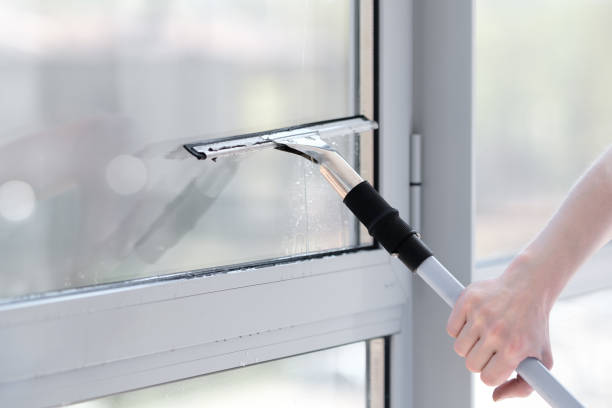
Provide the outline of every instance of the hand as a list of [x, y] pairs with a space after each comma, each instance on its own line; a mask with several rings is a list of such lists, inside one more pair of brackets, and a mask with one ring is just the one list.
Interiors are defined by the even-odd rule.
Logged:
[[490, 386], [496, 386], [493, 396], [494, 401], [511, 397], [527, 397], [533, 390], [519, 375], [515, 379], [507, 380], [521, 361], [527, 357], [536, 357], [548, 368], [552, 368], [553, 360], [550, 345], [548, 319], [552, 303], [548, 295], [547, 282], [542, 277], [548, 274], [539, 274], [524, 254], [515, 259], [501, 277], [495, 279], [474, 283], [466, 288], [459, 298], [448, 320], [447, 329], [449, 335], [455, 338], [454, 348], [458, 355], [465, 357], [467, 369], [475, 373], [480, 373], [481, 381]]

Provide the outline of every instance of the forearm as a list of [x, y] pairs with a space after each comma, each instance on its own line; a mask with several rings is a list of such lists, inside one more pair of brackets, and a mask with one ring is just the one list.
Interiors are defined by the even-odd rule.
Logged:
[[[530, 268], [517, 268], [517, 270], [528, 270], [535, 271], [534, 276], [526, 277], [536, 288], [540, 288], [547, 306], [551, 307], [563, 288], [574, 273], [589, 256], [612, 238], [612, 147], [592, 165], [575, 185], [559, 209], [539, 235], [529, 244], [517, 259], [518, 263], [525, 262], [530, 264]], [[512, 274], [513, 268], [509, 268], [508, 273]]]

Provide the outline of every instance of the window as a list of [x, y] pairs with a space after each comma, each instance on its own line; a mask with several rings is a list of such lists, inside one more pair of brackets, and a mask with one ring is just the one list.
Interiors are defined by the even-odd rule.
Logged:
[[[607, 50], [607, 39], [612, 33], [609, 23], [612, 7], [611, 1], [481, 1], [476, 2], [476, 95], [475, 102], [476, 260], [475, 280], [499, 275], [517, 251], [531, 240], [552, 215], [569, 189], [586, 168], [611, 143], [612, 121], [609, 111], [612, 106], [612, 80], [609, 74], [612, 58]], [[586, 372], [580, 368], [587, 360], [595, 366], [611, 364], [603, 353], [595, 361], [588, 357], [576, 359], [576, 347], [596, 348], [599, 341], [609, 336], [605, 322], [606, 298], [611, 284], [609, 268], [612, 263], [612, 248], [608, 244], [581, 269], [567, 287], [551, 316], [551, 338], [555, 363], [554, 373], [588, 406], [596, 406], [611, 398], [593, 387], [606, 373], [576, 376], [571, 373]], [[499, 406], [544, 406], [536, 395], [527, 401], [505, 403]], [[491, 394], [477, 380], [477, 406], [489, 406], [479, 394]], [[577, 316], [593, 316], [588, 326], [583, 326]], [[601, 293], [583, 294], [602, 289]]]
[[[4, 261], [0, 298], [211, 268], [372, 244], [367, 235], [361, 238], [353, 217], [308, 163], [274, 151], [218, 163], [202, 162], [178, 157], [181, 144], [208, 138], [233, 135], [362, 114], [373, 115], [371, 51], [359, 47], [357, 9], [351, 1], [269, 2], [262, 6], [239, 0], [223, 2], [184, 1], [155, 3], [95, 2], [79, 5], [67, 0], [50, 4], [16, 1], [3, 2], [3, 44], [0, 49], [4, 85], [0, 107], [0, 156], [5, 168], [0, 180], [0, 229], [3, 234], [0, 256]], [[371, 134], [365, 140], [344, 138], [335, 142], [339, 150], [369, 177], [374, 172]]]
[[[378, 184], [390, 200], [407, 215], [408, 162], [398, 146], [411, 124], [389, 110], [408, 102], [409, 78], [396, 72], [385, 77], [398, 91], [379, 90], [376, 58], [380, 41], [385, 41], [380, 66], [398, 66], [408, 60], [406, 43], [391, 41], [390, 32], [410, 40], [409, 9], [401, 5], [375, 5], [372, 1], [236, 2], [53, 2], [4, 2], [0, 16], [0, 60], [9, 90], [0, 95], [0, 153], [5, 164], [0, 189], [1, 255], [7, 259], [0, 277], [0, 405], [36, 407], [78, 403], [198, 377], [231, 369], [226, 375], [239, 377], [245, 361], [262, 363], [274, 360], [298, 370], [296, 360], [283, 359], [321, 350], [342, 354], [341, 346], [355, 343], [368, 349], [353, 360], [360, 370], [369, 407], [382, 407], [390, 397], [401, 407], [411, 398], [397, 387], [388, 395], [390, 372], [400, 384], [410, 380], [410, 369], [389, 367], [391, 345], [400, 362], [409, 360], [408, 275], [383, 250], [378, 249], [347, 214], [333, 191], [313, 173], [309, 164], [274, 151], [236, 161], [205, 163], [175, 156], [185, 142], [362, 114], [378, 120], [376, 98], [381, 98], [381, 134], [338, 140], [336, 145], [365, 178], [375, 180], [375, 157], [382, 165]], [[377, 36], [378, 6], [385, 39]]]

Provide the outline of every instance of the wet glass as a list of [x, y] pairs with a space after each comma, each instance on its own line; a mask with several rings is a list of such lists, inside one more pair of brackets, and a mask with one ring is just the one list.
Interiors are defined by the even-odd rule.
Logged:
[[[360, 113], [356, 24], [354, 1], [215, 1], [107, 1], [101, 2], [9, 0], [0, 3], [0, 222], [0, 300], [23, 295], [358, 246], [371, 241], [360, 236], [360, 229], [339, 199], [309, 162], [274, 150], [216, 162], [198, 161], [183, 154], [183, 143], [350, 116]], [[372, 154], [364, 154], [358, 137], [330, 140], [355, 167], [372, 168]]]
[[364, 342], [353, 344], [317, 352], [208, 375], [110, 396], [70, 406], [76, 408], [167, 408], [210, 407], [237, 408], [247, 407], [340, 408], [366, 408], [366, 348]]
[[554, 0], [530, 1], [479, 0], [475, 4], [476, 19], [475, 32], [475, 118], [476, 244], [476, 257], [481, 260], [498, 258], [514, 254], [530, 241], [552, 215], [572, 185], [589, 165], [610, 143], [612, 136], [612, 59], [609, 41], [612, 36], [612, 0]]

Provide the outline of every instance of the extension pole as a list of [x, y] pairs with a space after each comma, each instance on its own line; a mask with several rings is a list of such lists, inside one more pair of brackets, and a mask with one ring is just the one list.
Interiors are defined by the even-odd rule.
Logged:
[[[364, 225], [368, 228], [369, 233], [390, 253], [395, 255], [411, 270], [422, 278], [449, 306], [453, 307], [464, 287], [434, 256], [421, 240], [418, 234], [399, 217], [398, 211], [389, 205], [368, 182], [364, 181], [353, 188], [345, 197], [344, 202]], [[515, 371], [545, 400], [554, 408], [580, 408], [584, 407], [550, 372], [537, 358], [527, 357], [519, 365]]]
[[[584, 407], [550, 372], [538, 359], [532, 357], [528, 357], [521, 362], [517, 368], [516, 371], [541, 397], [553, 407], [565, 408]], [[415, 271], [452, 309], [464, 287], [435, 257], [431, 256], [422, 263]]]

